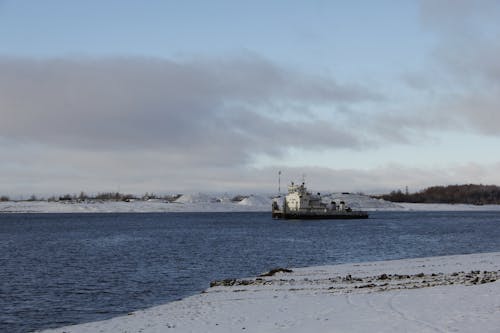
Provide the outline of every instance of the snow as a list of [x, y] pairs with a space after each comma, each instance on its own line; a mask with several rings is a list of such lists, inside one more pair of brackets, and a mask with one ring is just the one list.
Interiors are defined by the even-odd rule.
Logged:
[[203, 203], [211, 203], [216, 202], [221, 199], [218, 199], [217, 197], [206, 194], [200, 193], [196, 193], [198, 194], [188, 194], [182, 195], [174, 202], [179, 203], [184, 203], [184, 204], [188, 203], [192, 204], [197, 203], [205, 204]]
[[398, 203], [399, 209], [406, 211], [500, 211], [500, 205], [481, 205], [459, 204], [430, 204], [408, 203]]
[[238, 203], [239, 205], [244, 206], [250, 206], [267, 208], [271, 207], [271, 199], [267, 197], [261, 196], [252, 195], [250, 196], [245, 198]]
[[347, 203], [351, 208], [358, 210], [366, 210], [370, 211], [377, 210], [401, 210], [401, 208], [398, 204], [386, 201], [382, 199], [375, 199], [365, 195], [359, 194], [353, 194], [333, 193], [325, 196], [321, 199], [325, 202], [336, 201], [336, 202], [343, 201]]
[[197, 194], [198, 195], [184, 195], [172, 203], [160, 200], [150, 200], [144, 201], [140, 200], [129, 202], [116, 202], [112, 201], [90, 202], [54, 202], [38, 201], [0, 202], [0, 213], [103, 213], [118, 213], [133, 212], [137, 213], [152, 212], [225, 212], [266, 211], [270, 210], [271, 203], [270, 199], [263, 197], [246, 205], [235, 202], [231, 202], [228, 198]]
[[[253, 211], [270, 212], [271, 208], [272, 195], [251, 194], [240, 201], [230, 201], [235, 196], [198, 193], [196, 194], [184, 194], [173, 202], [155, 199], [145, 200], [137, 200], [130, 202], [98, 201], [72, 202], [18, 201], [0, 202], [0, 213], [88, 213], [133, 212], [139, 213], [146, 212], [249, 212]], [[338, 201], [345, 201], [352, 209], [371, 211], [481, 211], [500, 210], [500, 205], [486, 205], [482, 206], [459, 204], [427, 204], [395, 203], [373, 198], [360, 194], [351, 194], [333, 193], [323, 196], [323, 202]]]
[[268, 277], [257, 277], [226, 281], [208, 289], [203, 293], [174, 302], [103, 321], [65, 327], [45, 332], [82, 333], [87, 332], [242, 332], [464, 332], [498, 332], [500, 325], [500, 268], [500, 252], [494, 253], [464, 255], [311, 267], [294, 269], [291, 273], [281, 273]]

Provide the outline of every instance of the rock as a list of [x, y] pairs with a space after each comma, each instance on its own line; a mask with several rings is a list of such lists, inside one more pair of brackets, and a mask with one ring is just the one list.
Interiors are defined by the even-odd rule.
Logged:
[[215, 280], [211, 282], [210, 283], [210, 287], [221, 286], [232, 286], [236, 283], [236, 279], [225, 279], [223, 280]]
[[385, 280], [390, 278], [386, 275], [388, 274], [383, 273], [385, 274], [381, 274], [378, 278], [380, 280]]
[[260, 277], [273, 276], [277, 273], [281, 272], [286, 273], [290, 273], [294, 272], [290, 269], [284, 268], [276, 268], [272, 269], [268, 272], [264, 273], [258, 276]]
[[237, 283], [240, 285], [248, 285], [253, 284], [253, 281], [249, 280], [242, 280]]
[[376, 285], [372, 283], [370, 284], [362, 285], [357, 288], [372, 288], [376, 286]]

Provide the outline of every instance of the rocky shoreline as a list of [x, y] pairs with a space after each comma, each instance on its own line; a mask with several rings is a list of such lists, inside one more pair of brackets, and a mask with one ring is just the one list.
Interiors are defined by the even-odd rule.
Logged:
[[[500, 270], [496, 271], [481, 271], [477, 270], [468, 272], [463, 271], [450, 273], [435, 273], [427, 274], [423, 273], [411, 274], [388, 274], [384, 273], [374, 276], [357, 277], [350, 274], [343, 276], [333, 276], [329, 278], [314, 279], [308, 278], [297, 280], [293, 278], [289, 279], [267, 279], [263, 277], [268, 275], [262, 275], [252, 279], [228, 279], [212, 281], [210, 285], [211, 289], [204, 292], [224, 292], [224, 290], [212, 288], [217, 287], [267, 287], [279, 290], [293, 292], [304, 290], [311, 290], [322, 291], [330, 293], [340, 293], [365, 292], [375, 292], [402, 289], [414, 289], [439, 286], [454, 285], [463, 285], [468, 286], [496, 282], [500, 276]], [[257, 291], [256, 289], [252, 289], [232, 288], [233, 292]], [[280, 272], [292, 273], [292, 270], [286, 269], [281, 269]], [[260, 291], [266, 290], [261, 288]]]

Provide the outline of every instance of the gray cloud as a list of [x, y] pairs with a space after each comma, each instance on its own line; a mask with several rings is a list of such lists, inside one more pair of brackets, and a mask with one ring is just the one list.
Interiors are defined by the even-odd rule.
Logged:
[[500, 2], [492, 0], [478, 2], [463, 0], [422, 0], [420, 10], [423, 27], [427, 29], [437, 37], [430, 64], [426, 73], [414, 73], [405, 76], [404, 81], [411, 87], [426, 93], [422, 96], [433, 102], [427, 108], [426, 117], [456, 130], [468, 130], [484, 135], [500, 135], [498, 131], [500, 124], [500, 63], [499, 59], [500, 45]]
[[0, 59], [0, 136], [22, 142], [34, 142], [76, 149], [99, 150], [125, 150], [136, 149], [158, 151], [168, 154], [179, 164], [187, 163], [232, 164], [244, 163], [255, 152], [278, 153], [290, 145], [295, 145], [319, 148], [341, 146], [359, 147], [364, 144], [337, 124], [326, 123], [313, 117], [304, 122], [297, 121], [294, 109], [303, 109], [306, 113], [313, 106], [327, 106], [333, 108], [339, 103], [354, 103], [379, 100], [380, 96], [363, 87], [339, 84], [332, 78], [307, 74], [280, 67], [254, 55], [235, 59], [197, 59], [189, 61], [138, 58], [78, 59], [56, 59], [42, 60], [7, 58]]
[[401, 80], [411, 92], [410, 97], [417, 102], [404, 106], [390, 105], [386, 111], [371, 117], [372, 132], [381, 134], [388, 140], [396, 140], [400, 142], [414, 142], [416, 137], [432, 137], [433, 133], [445, 131], [465, 131], [487, 136], [500, 136], [498, 129], [500, 125], [500, 62], [498, 58], [500, 51], [500, 2], [493, 0], [486, 0], [479, 3], [466, 0], [420, 0], [420, 15], [422, 27], [434, 35], [435, 40], [424, 71], [401, 73]]

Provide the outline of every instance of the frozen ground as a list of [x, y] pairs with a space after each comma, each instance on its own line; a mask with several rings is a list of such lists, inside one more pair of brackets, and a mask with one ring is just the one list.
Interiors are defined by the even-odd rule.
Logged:
[[500, 267], [500, 253], [478, 254], [315, 267], [293, 269], [291, 273], [279, 272], [273, 276], [225, 280], [212, 283], [213, 287], [200, 294], [185, 299], [104, 321], [66, 327], [46, 332], [82, 333], [87, 332], [301, 332], [499, 332], [500, 324]]
[[[271, 195], [251, 195], [238, 202], [231, 201], [232, 196], [220, 196], [200, 193], [196, 194], [183, 195], [174, 202], [168, 202], [161, 200], [136, 201], [128, 202], [98, 201], [76, 202], [15, 201], [0, 202], [0, 213], [82, 213], [86, 212], [95, 213], [118, 212], [235, 212], [257, 211], [270, 212], [271, 200]], [[372, 198], [367, 195], [334, 193], [324, 197], [324, 201], [334, 200], [347, 202], [352, 208], [370, 211], [447, 211], [494, 210], [500, 210], [500, 205], [489, 205], [479, 206], [459, 204], [455, 205], [443, 204], [426, 204], [394, 203]]]
[[85, 213], [136, 212], [140, 213], [145, 212], [206, 212], [259, 211], [270, 211], [271, 203], [271, 199], [265, 196], [251, 196], [238, 202], [233, 202], [228, 198], [224, 197], [212, 196], [205, 194], [198, 194], [194, 195], [184, 195], [172, 203], [164, 200], [150, 200], [144, 201], [140, 200], [128, 202], [102, 201], [70, 202], [56, 202], [36, 201], [0, 202], [0, 212], [17, 213]]

